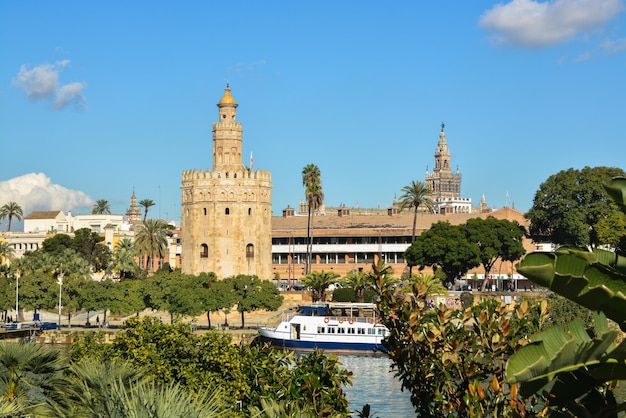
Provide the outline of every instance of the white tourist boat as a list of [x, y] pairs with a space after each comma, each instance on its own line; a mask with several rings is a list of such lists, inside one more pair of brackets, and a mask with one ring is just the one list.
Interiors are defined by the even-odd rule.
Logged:
[[382, 342], [383, 338], [388, 334], [388, 330], [381, 322], [377, 316], [376, 305], [371, 303], [324, 302], [298, 306], [296, 311], [292, 313], [284, 313], [280, 324], [276, 327], [259, 326], [260, 341], [270, 343], [274, 346], [294, 350], [305, 350], [320, 349], [336, 352], [386, 352]]

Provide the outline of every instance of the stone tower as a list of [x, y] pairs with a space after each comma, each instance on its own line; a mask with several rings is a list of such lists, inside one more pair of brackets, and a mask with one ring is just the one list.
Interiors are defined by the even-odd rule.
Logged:
[[140, 223], [142, 219], [142, 213], [137, 203], [137, 199], [133, 188], [133, 193], [131, 197], [130, 207], [126, 210], [126, 219], [129, 223], [133, 224]]
[[236, 121], [236, 111], [238, 106], [227, 85], [225, 93], [217, 105], [219, 119], [213, 126], [213, 170], [185, 170], [182, 175], [182, 271], [187, 274], [198, 274], [202, 272], [214, 272], [221, 279], [238, 274], [255, 275], [262, 279], [272, 279], [271, 266], [271, 173], [246, 167], [242, 162], [242, 124]]
[[457, 168], [456, 172], [452, 172], [450, 164], [450, 159], [451, 155], [448, 147], [444, 130], [445, 125], [442, 123], [437, 147], [434, 155], [435, 161], [435, 166], [432, 173], [427, 172], [425, 180], [427, 185], [433, 193], [432, 197], [436, 204], [435, 208], [437, 213], [448, 213], [461, 212], [465, 213], [471, 210], [471, 200], [468, 205], [467, 199], [461, 199], [461, 175]]

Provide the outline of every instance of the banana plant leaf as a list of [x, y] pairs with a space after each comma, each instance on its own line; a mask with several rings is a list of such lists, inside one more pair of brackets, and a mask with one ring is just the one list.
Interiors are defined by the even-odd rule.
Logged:
[[551, 253], [537, 252], [527, 254], [517, 267], [518, 272], [534, 282], [594, 311], [603, 311], [607, 317], [615, 321], [626, 332], [626, 272], [626, 259], [611, 252], [597, 249], [591, 252], [581, 249], [566, 247], [562, 247]]
[[581, 320], [575, 320], [563, 326], [555, 326], [529, 337], [530, 343], [522, 347], [509, 359], [506, 370], [507, 381], [511, 384], [519, 384], [521, 397], [527, 397], [534, 393], [551, 392], [553, 405], [567, 405], [582, 396], [592, 392], [594, 388], [605, 382], [616, 379], [626, 379], [626, 342], [616, 346], [615, 341], [619, 334], [618, 330], [610, 330], [605, 316], [598, 313], [592, 336], [590, 336]]
[[622, 177], [613, 178], [608, 185], [604, 185], [604, 188], [609, 196], [611, 197], [624, 213], [626, 213], [626, 178]]

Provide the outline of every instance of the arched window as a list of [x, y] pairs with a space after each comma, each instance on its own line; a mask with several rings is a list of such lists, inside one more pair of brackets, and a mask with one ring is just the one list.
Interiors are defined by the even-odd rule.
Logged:
[[246, 247], [246, 258], [254, 258], [254, 245], [249, 243]]
[[204, 243], [200, 245], [202, 246], [201, 247], [200, 258], [208, 258], [208, 245]]
[[230, 210], [231, 209], [227, 208], [225, 210], [225, 215], [230, 215]]
[[207, 213], [207, 209], [205, 208], [203, 208], [203, 213], [206, 217]]
[[248, 215], [252, 215], [252, 208], [249, 208], [248, 211]]

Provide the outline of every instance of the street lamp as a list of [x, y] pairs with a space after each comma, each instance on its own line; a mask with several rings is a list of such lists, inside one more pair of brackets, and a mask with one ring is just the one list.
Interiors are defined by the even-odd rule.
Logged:
[[63, 271], [61, 270], [58, 276], [59, 292], [58, 313], [58, 328], [60, 331], [61, 327], [61, 316], [62, 302], [61, 298], [62, 294], [63, 276]]
[[16, 313], [15, 322], [20, 322], [18, 321], [19, 313], [19, 281], [20, 275], [19, 268], [16, 272], [16, 302], [15, 309]]

